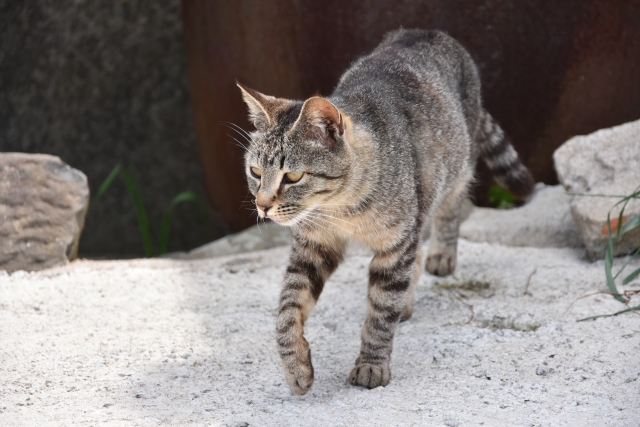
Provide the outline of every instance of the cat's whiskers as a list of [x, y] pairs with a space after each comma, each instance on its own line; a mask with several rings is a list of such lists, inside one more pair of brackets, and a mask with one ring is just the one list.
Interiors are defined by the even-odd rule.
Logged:
[[[263, 233], [261, 228], [260, 227], [260, 223], [265, 221], [260, 221], [260, 216], [258, 215], [256, 219], [256, 223], [257, 227], [261, 234], [264, 240], [265, 237]], [[257, 210], [256, 208], [256, 212], [257, 214]]]
[[241, 148], [246, 151], [248, 151], [249, 148], [243, 144], [241, 142], [231, 135], [227, 133], [226, 135], [233, 139], [236, 143], [237, 144], [233, 144]]
[[[318, 213], [311, 213], [310, 217], [323, 222], [328, 226], [330, 223], [330, 225], [339, 229], [343, 231], [348, 234], [353, 234], [353, 232], [337, 224], [332, 222], [327, 219], [328, 218], [335, 219], [332, 217], [327, 217]], [[326, 227], [325, 230], [329, 231]]]
[[330, 233], [330, 230], [318, 222], [317, 222], [312, 219], [315, 219], [319, 221], [323, 220], [322, 219], [313, 215], [310, 213], [303, 219], [306, 221], [308, 221], [318, 226], [324, 230], [328, 233]]
[[[317, 213], [321, 213], [330, 218], [344, 222], [354, 227], [359, 230], [366, 231], [370, 234], [377, 236], [381, 236], [382, 232], [379, 228], [372, 226], [370, 221], [365, 221], [365, 219], [358, 216], [352, 217], [352, 221], [356, 220], [356, 223], [350, 222], [333, 215], [349, 215], [349, 212], [343, 212], [339, 210], [327, 209], [325, 208], [326, 204], [324, 204], [314, 208]], [[353, 206], [345, 204], [346, 205], [335, 205], [338, 206]], [[354, 234], [354, 231], [349, 231], [349, 234]], [[334, 223], [334, 225], [340, 228], [337, 224]]]
[[254, 141], [252, 139], [250, 134], [239, 126], [231, 122], [227, 122], [221, 121], [220, 124], [221, 124], [237, 133], [243, 138], [250, 144]]
[[346, 224], [351, 226], [353, 224], [352, 223], [343, 219], [337, 217], [333, 215], [331, 215], [331, 213], [335, 213], [334, 211], [326, 210], [325, 210], [321, 208], [314, 208], [313, 212], [316, 214], [322, 215], [322, 216], [340, 221]]
[[304, 216], [304, 218], [299, 219], [299, 221], [300, 222], [296, 223], [306, 227], [307, 226], [312, 230], [314, 231], [314, 236], [320, 237], [327, 246], [330, 246], [328, 241], [325, 237], [322, 232], [318, 231], [312, 224], [316, 224], [308, 218]]

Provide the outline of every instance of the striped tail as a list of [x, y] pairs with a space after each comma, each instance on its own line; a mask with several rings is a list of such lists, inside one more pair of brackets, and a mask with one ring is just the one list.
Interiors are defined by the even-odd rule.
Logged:
[[500, 127], [486, 110], [483, 110], [480, 129], [477, 140], [481, 156], [492, 173], [495, 179], [501, 186], [505, 187], [521, 199], [524, 199], [532, 193], [535, 182], [529, 170], [524, 165], [519, 158], [517, 153], [511, 144], [508, 138]]

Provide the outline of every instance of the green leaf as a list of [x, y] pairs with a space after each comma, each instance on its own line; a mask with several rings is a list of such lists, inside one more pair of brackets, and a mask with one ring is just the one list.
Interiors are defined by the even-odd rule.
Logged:
[[103, 182], [99, 188], [91, 203], [95, 203], [107, 190], [110, 186], [122, 168], [122, 165], [116, 165], [107, 177]]
[[137, 216], [139, 228], [142, 236], [146, 257], [154, 257], [154, 247], [150, 231], [148, 219], [140, 193], [134, 179], [128, 169], [124, 168], [122, 170], [122, 175], [127, 189], [133, 200]]
[[613, 257], [613, 241], [611, 233], [610, 221], [610, 217], [608, 214], [607, 218], [608, 236], [608, 246], [606, 250], [605, 257], [605, 274], [608, 286], [615, 299], [621, 302], [626, 303], [626, 299], [621, 296], [617, 289], [614, 278], [612, 273]]
[[489, 202], [494, 205], [499, 209], [509, 208], [514, 206], [516, 199], [515, 195], [508, 190], [495, 184], [490, 187], [489, 192]]
[[620, 237], [621, 230], [623, 225], [624, 217], [624, 211], [626, 207], [627, 203], [627, 201], [625, 201], [619, 214], [618, 218], [617, 227], [616, 238]]
[[623, 280], [623, 284], [627, 284], [633, 280], [638, 276], [640, 275], [640, 268], [638, 268], [630, 274]]
[[619, 231], [618, 235], [621, 236], [631, 231], [636, 228], [640, 227], [640, 215], [638, 215], [629, 220], [621, 226], [620, 227], [621, 222], [617, 223], [619, 224]]
[[640, 184], [634, 191], [633, 193], [623, 198], [617, 202], [614, 206], [614, 208], [622, 203], [622, 207], [618, 217], [618, 225], [616, 237], [621, 236], [622, 227], [623, 223], [623, 215], [627, 205], [630, 200], [637, 198], [640, 194]]
[[613, 278], [616, 279], [624, 270], [640, 253], [640, 246], [636, 251], [629, 256], [627, 261], [620, 269]]
[[170, 228], [171, 223], [173, 214], [173, 208], [179, 204], [186, 202], [193, 201], [198, 199], [197, 195], [193, 192], [184, 192], [179, 194], [173, 199], [168, 208], [163, 218], [160, 237], [158, 251], [158, 255], [165, 254], [168, 244]]
[[179, 194], [174, 198], [170, 204], [169, 210], [170, 209], [171, 209], [175, 206], [181, 203], [189, 201], [194, 201], [198, 199], [198, 196], [193, 192], [189, 191], [187, 192], [183, 192]]
[[631, 307], [627, 309], [619, 311], [615, 313], [611, 314], [593, 316], [585, 318], [578, 320], [578, 322], [580, 322], [590, 320], [594, 320], [598, 318], [603, 318], [616, 316], [622, 314], [633, 311], [640, 311], [640, 305], [632, 307]]

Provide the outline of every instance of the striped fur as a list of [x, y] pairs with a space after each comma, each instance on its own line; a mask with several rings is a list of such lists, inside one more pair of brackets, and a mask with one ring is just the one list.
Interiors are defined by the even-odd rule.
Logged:
[[257, 214], [293, 228], [293, 245], [282, 288], [276, 325], [277, 342], [288, 385], [294, 394], [305, 394], [315, 379], [309, 346], [303, 334], [304, 324], [321, 293], [327, 279], [341, 262], [347, 241], [356, 240], [370, 247], [374, 253], [369, 270], [368, 309], [362, 332], [360, 354], [349, 377], [350, 384], [372, 388], [388, 384], [391, 377], [389, 365], [397, 323], [412, 316], [413, 294], [423, 266], [419, 239], [425, 226], [433, 229], [425, 267], [431, 274], [446, 275], [455, 270], [460, 204], [467, 195], [478, 154], [482, 154], [500, 182], [521, 194], [528, 192], [528, 173], [496, 124], [482, 108], [478, 73], [469, 54], [451, 38], [437, 31], [401, 30], [390, 33], [372, 53], [360, 59], [343, 75], [334, 93], [328, 98], [315, 96], [303, 102], [270, 97], [239, 85], [257, 131], [240, 135], [249, 143], [245, 157], [248, 186], [256, 198]]
[[322, 246], [296, 233], [293, 240], [293, 245], [289, 265], [285, 273], [284, 286], [280, 298], [278, 316], [276, 325], [277, 343], [285, 370], [285, 376], [290, 387], [295, 394], [305, 394], [311, 386], [313, 381], [313, 370], [308, 342], [303, 338], [303, 326], [311, 310], [318, 299], [327, 278], [338, 266], [342, 259], [345, 245], [335, 245], [331, 247]]
[[535, 182], [530, 172], [522, 163], [518, 157], [517, 153], [500, 127], [486, 110], [482, 110], [480, 130], [478, 134], [477, 140], [480, 151], [480, 155], [483, 159], [497, 182], [510, 190], [517, 196], [524, 199], [532, 193]]

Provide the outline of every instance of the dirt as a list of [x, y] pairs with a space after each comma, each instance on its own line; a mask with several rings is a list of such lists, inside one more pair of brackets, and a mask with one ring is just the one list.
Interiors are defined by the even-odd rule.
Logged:
[[[394, 343], [391, 384], [372, 390], [350, 386], [346, 379], [358, 354], [360, 329], [365, 318], [368, 256], [358, 251], [351, 255], [332, 277], [305, 327], [315, 365], [315, 384], [306, 396], [293, 396], [285, 383], [273, 333], [278, 294], [288, 252], [287, 247], [195, 261], [176, 260], [76, 261], [64, 267], [33, 273], [0, 274], [0, 426], [155, 425], [218, 426], [630, 426], [640, 426], [640, 317], [634, 313], [579, 323], [577, 319], [618, 311], [625, 307], [608, 295], [596, 295], [573, 302], [577, 297], [605, 289], [603, 262], [588, 263], [583, 249], [509, 247], [461, 240], [457, 274], [443, 280], [423, 274], [418, 287], [413, 317], [400, 326]], [[630, 287], [640, 287], [638, 279]]]

